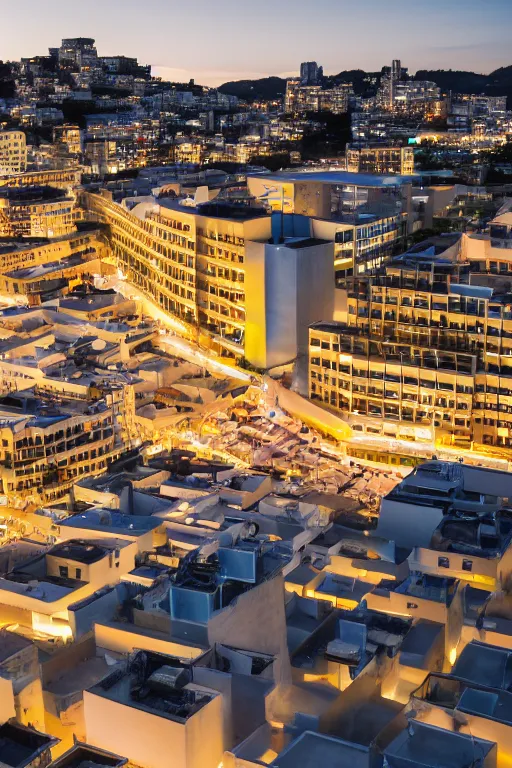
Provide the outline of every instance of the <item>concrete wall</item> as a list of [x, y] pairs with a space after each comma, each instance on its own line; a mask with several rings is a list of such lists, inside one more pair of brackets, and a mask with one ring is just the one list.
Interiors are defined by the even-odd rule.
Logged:
[[79, 638], [93, 629], [97, 621], [107, 621], [112, 619], [117, 609], [119, 602], [117, 594], [115, 589], [109, 589], [88, 600], [69, 607], [69, 622], [74, 638]]
[[474, 467], [467, 465], [462, 465], [464, 490], [469, 491], [473, 491], [485, 494], [486, 493], [501, 497], [510, 498], [512, 495], [512, 476], [508, 473], [480, 467]]
[[[496, 582], [498, 560], [458, 553], [433, 550], [421, 547], [415, 547], [408, 558], [411, 571], [416, 570], [421, 572], [455, 578], [474, 583], [476, 587], [480, 584], [490, 589], [494, 589]], [[449, 561], [449, 568], [438, 568], [439, 556]], [[463, 561], [472, 561], [472, 571], [463, 568]]]
[[[191, 718], [187, 721], [186, 734], [186, 745], [187, 755], [186, 768], [217, 768], [221, 762], [224, 749], [224, 740], [222, 724], [223, 717], [222, 696], [217, 696]], [[181, 764], [177, 764], [166, 759], [166, 768], [174, 766], [181, 768]]]
[[84, 691], [84, 706], [87, 742], [108, 751], [123, 755], [140, 768], [217, 768], [222, 758], [223, 746], [221, 697], [217, 696], [184, 723], [180, 722], [113, 701], [97, 695], [90, 691]]
[[0, 725], [6, 722], [11, 718], [16, 716], [13, 687], [12, 681], [0, 676]]
[[104, 622], [98, 621], [94, 628], [97, 647], [119, 653], [129, 654], [135, 649], [145, 650], [186, 659], [195, 659], [202, 655], [203, 649], [199, 647], [190, 646], [173, 641], [169, 638], [168, 640], [158, 636], [156, 632], [152, 633], [148, 630], [132, 631], [137, 629], [134, 625], [126, 624], [117, 624], [110, 622]]
[[295, 182], [294, 187], [294, 212], [298, 214], [310, 217], [316, 216], [322, 218], [327, 219], [331, 218], [331, 184], [315, 183], [309, 181], [304, 183]]
[[377, 588], [374, 592], [366, 594], [366, 601], [369, 609], [379, 611], [383, 613], [396, 615], [406, 617], [426, 619], [437, 623], [446, 624], [448, 619], [448, 609], [444, 603], [436, 602], [427, 599]]
[[223, 718], [223, 742], [225, 750], [231, 748], [236, 742], [234, 739], [233, 718], [235, 713], [232, 698], [232, 678], [231, 674], [222, 672], [218, 670], [200, 666], [193, 666], [193, 682], [198, 685], [218, 691], [221, 695]]
[[383, 498], [381, 504], [380, 515], [376, 535], [394, 542], [399, 546], [406, 547], [430, 547], [432, 535], [443, 518], [443, 510], [440, 508], [421, 506], [411, 503], [407, 503]]
[[265, 712], [265, 697], [273, 683], [257, 677], [234, 674], [232, 681], [232, 693], [233, 707], [232, 716], [234, 739], [234, 744], [238, 744], [266, 721]]
[[229, 606], [215, 613], [208, 623], [208, 642], [211, 647], [217, 642], [243, 650], [250, 650], [280, 657], [276, 668], [276, 679], [287, 680], [291, 679], [288, 654], [284, 597], [284, 580], [280, 575], [259, 585], [241, 595]]
[[282, 244], [275, 244], [247, 242], [246, 247], [246, 281], [251, 287], [246, 300], [246, 330], [245, 353], [248, 360], [257, 367], [266, 369], [290, 362], [298, 355], [305, 355], [307, 361], [308, 328], [311, 323], [323, 320], [331, 320], [334, 312], [334, 247], [332, 242], [315, 244], [310, 247], [292, 248]]
[[83, 661], [95, 655], [95, 645], [93, 633], [86, 637], [82, 637], [80, 641], [69, 645], [59, 650], [59, 653], [51, 657], [41, 665], [41, 677], [44, 687], [62, 675], [64, 671], [73, 669], [77, 665]]
[[[122, 755], [141, 768], [188, 768], [185, 731], [183, 724], [101, 697], [89, 691], [84, 691], [84, 713], [87, 743], [113, 753]], [[204, 733], [201, 738], [206, 741]]]

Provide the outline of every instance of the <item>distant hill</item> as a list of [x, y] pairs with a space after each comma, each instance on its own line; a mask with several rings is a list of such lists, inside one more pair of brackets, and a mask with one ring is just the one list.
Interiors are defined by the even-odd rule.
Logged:
[[[512, 66], [498, 69], [488, 75], [465, 71], [449, 70], [418, 70], [414, 76], [413, 80], [427, 80], [435, 82], [443, 92], [484, 94], [495, 96], [508, 96], [509, 108], [512, 104]], [[278, 99], [284, 95], [286, 88], [286, 79], [275, 77], [269, 77], [256, 80], [247, 80], [233, 81], [223, 84], [218, 90], [226, 94], [234, 95], [241, 99], [251, 101], [259, 99], [265, 100]], [[381, 72], [366, 72], [362, 70], [348, 70], [324, 78], [324, 86], [328, 87], [345, 82], [353, 83], [355, 94], [366, 97], [374, 95], [382, 74]]]
[[366, 72], [362, 70], [350, 70], [343, 71], [333, 76], [329, 76], [325, 78], [325, 83], [327, 87], [343, 83], [353, 83], [354, 93], [359, 96], [368, 97], [375, 94], [376, 86], [380, 81], [382, 72]]
[[[236, 96], [241, 99], [251, 101], [260, 99], [265, 100], [275, 100], [283, 97], [286, 90], [286, 79], [277, 77], [269, 77], [255, 80], [230, 81], [220, 86], [218, 90], [223, 93]], [[380, 78], [381, 73], [367, 73], [362, 70], [350, 70], [341, 72], [337, 75], [324, 78], [324, 86], [329, 87], [336, 84], [347, 82], [353, 83], [356, 95], [371, 95], [371, 78]]]
[[251, 101], [260, 99], [265, 100], [272, 100], [280, 98], [284, 96], [286, 89], [286, 80], [278, 77], [270, 77], [254, 80], [244, 80], [227, 82], [217, 89], [222, 93], [236, 96], [240, 99]]
[[451, 70], [418, 70], [414, 76], [413, 80], [430, 81], [434, 82], [439, 86], [443, 92], [468, 93], [483, 93], [490, 77], [472, 72]]
[[429, 80], [437, 83], [443, 92], [484, 94], [491, 96], [507, 96], [509, 109], [512, 103], [512, 66], [497, 69], [488, 75], [478, 74], [473, 72], [450, 70], [419, 70], [414, 77], [415, 80]]

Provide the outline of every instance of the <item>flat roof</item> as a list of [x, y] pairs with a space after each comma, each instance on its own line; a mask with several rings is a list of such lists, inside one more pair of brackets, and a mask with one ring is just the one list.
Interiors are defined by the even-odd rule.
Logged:
[[319, 733], [309, 731], [305, 731], [274, 759], [268, 768], [317, 768], [321, 766], [340, 766], [344, 764], [349, 765], [353, 768], [367, 768], [369, 761], [368, 750], [362, 746]]
[[485, 690], [467, 687], [462, 692], [456, 707], [457, 710], [469, 714], [474, 714], [484, 718], [489, 719], [512, 726], [512, 694], [503, 690]]
[[512, 650], [475, 641], [471, 641], [464, 649], [452, 670], [451, 674], [456, 677], [482, 686], [508, 690], [512, 682]]
[[91, 311], [130, 302], [131, 300], [126, 298], [120, 294], [105, 293], [96, 293], [94, 294], [88, 294], [85, 298], [67, 296], [66, 298], [59, 301], [59, 308], [64, 309], [82, 311]]
[[154, 203], [165, 209], [171, 210], [185, 214], [202, 216], [206, 218], [216, 218], [229, 221], [233, 220], [242, 222], [260, 218], [261, 219], [270, 218], [266, 211], [260, 208], [252, 208], [248, 206], [231, 204], [212, 201], [198, 204], [191, 204], [183, 205], [181, 199], [167, 198], [160, 198]]
[[34, 279], [40, 277], [44, 277], [54, 272], [60, 273], [67, 269], [70, 269], [78, 266], [87, 264], [78, 253], [71, 256], [60, 261], [49, 262], [42, 264], [38, 264], [30, 267], [26, 267], [7, 272], [3, 276], [13, 279], [25, 280], [26, 279]]
[[411, 721], [411, 727], [403, 730], [383, 752], [390, 766], [400, 767], [405, 765], [440, 766], [444, 768], [463, 768], [470, 765], [475, 765], [475, 752], [482, 758], [495, 748], [495, 743], [470, 735], [458, 733], [417, 721]]
[[[183, 723], [193, 716], [204, 706], [217, 697], [219, 693], [210, 689], [206, 689], [191, 683], [179, 688], [167, 686], [164, 678], [164, 687], [160, 688], [149, 687], [145, 696], [138, 699], [132, 693], [132, 675], [128, 672], [118, 679], [115, 678], [115, 671], [112, 678], [106, 678], [89, 689], [90, 693], [116, 702], [124, 706], [132, 707], [159, 717]], [[156, 673], [164, 673], [166, 666], [163, 662], [160, 668], [156, 669]], [[172, 666], [185, 669], [186, 665], [180, 661], [178, 665], [173, 664]], [[173, 657], [168, 656], [169, 661], [173, 661]]]
[[38, 756], [55, 745], [58, 740], [46, 734], [39, 732], [32, 728], [23, 726], [17, 723], [6, 722], [0, 728], [0, 758], [2, 763], [13, 768], [22, 768], [36, 760]]
[[[114, 533], [127, 534], [136, 536], [153, 530], [161, 525], [162, 520], [149, 516], [128, 515], [109, 510], [104, 510], [92, 509], [68, 518], [59, 523], [59, 525], [74, 528], [82, 528], [90, 530], [106, 531]], [[101, 512], [109, 513], [102, 519]]]
[[410, 176], [382, 176], [369, 174], [353, 173], [346, 171], [314, 171], [302, 173], [285, 172], [265, 175], [249, 174], [247, 178], [257, 178], [266, 181], [274, 181], [284, 183], [305, 183], [310, 182], [337, 185], [350, 185], [366, 187], [395, 187], [413, 183], [414, 177]]
[[127, 758], [122, 757], [89, 745], [77, 743], [73, 747], [51, 763], [51, 768], [101, 768], [119, 768], [127, 763]]
[[[47, 576], [40, 578], [35, 577], [29, 579], [27, 574], [20, 570], [6, 577], [0, 579], [0, 590], [26, 596], [33, 599], [46, 603], [56, 602], [86, 585], [86, 582], [76, 579]], [[19, 579], [14, 578], [19, 575]], [[33, 586], [30, 581], [34, 582]]]
[[92, 564], [101, 560], [108, 552], [107, 548], [98, 545], [92, 542], [70, 540], [57, 545], [50, 550], [47, 554], [58, 558], [63, 558], [85, 564]]

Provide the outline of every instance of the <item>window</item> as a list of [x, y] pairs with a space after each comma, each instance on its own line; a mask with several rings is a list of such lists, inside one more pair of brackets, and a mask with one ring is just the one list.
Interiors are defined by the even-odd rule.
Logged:
[[81, 568], [76, 568], [76, 579], [79, 580], [81, 579], [82, 573]]
[[59, 574], [61, 578], [68, 578], [68, 567], [66, 566], [59, 566]]
[[462, 564], [462, 568], [463, 570], [471, 572], [473, 563], [472, 560], [467, 559], [463, 559]]
[[438, 557], [438, 567], [441, 568], [448, 568], [450, 567], [449, 562], [449, 558], [445, 557]]

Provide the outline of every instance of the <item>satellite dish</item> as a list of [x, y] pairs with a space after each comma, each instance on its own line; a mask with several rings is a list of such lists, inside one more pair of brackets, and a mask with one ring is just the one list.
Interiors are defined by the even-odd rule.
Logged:
[[92, 342], [91, 346], [94, 351], [101, 351], [105, 349], [107, 345], [107, 343], [104, 339], [98, 338]]

